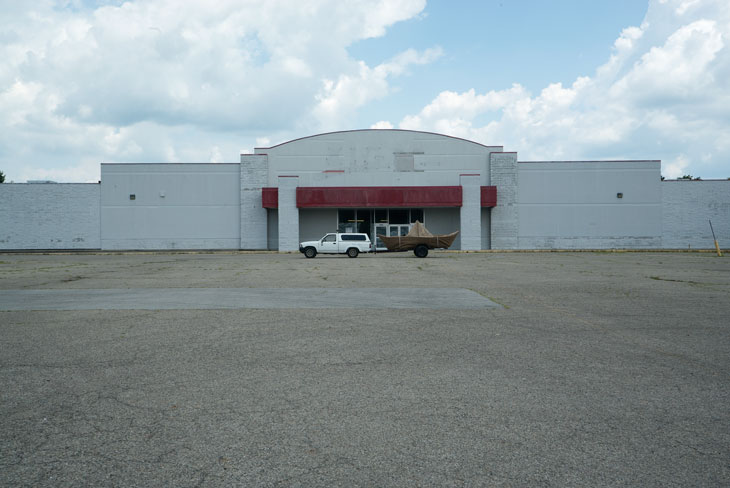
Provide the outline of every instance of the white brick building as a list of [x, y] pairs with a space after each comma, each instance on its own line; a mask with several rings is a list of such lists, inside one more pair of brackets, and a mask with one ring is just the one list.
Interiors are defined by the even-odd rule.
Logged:
[[295, 250], [301, 240], [312, 240], [335, 230], [394, 235], [405, 234], [415, 220], [423, 221], [434, 234], [461, 231], [453, 249], [512, 249], [713, 248], [708, 220], [712, 220], [718, 238], [723, 245], [730, 241], [730, 181], [661, 182], [659, 160], [518, 162], [517, 153], [439, 134], [398, 130], [358, 130], [315, 135], [242, 155], [238, 164], [101, 164], [101, 185], [0, 184], [0, 249], [40, 249], [63, 248], [108, 249], [254, 249]]

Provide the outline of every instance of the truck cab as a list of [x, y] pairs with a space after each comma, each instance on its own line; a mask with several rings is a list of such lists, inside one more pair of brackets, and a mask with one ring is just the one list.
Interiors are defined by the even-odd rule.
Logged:
[[372, 250], [371, 242], [369, 236], [363, 233], [329, 233], [318, 240], [301, 242], [298, 250], [308, 258], [314, 258], [318, 253], [331, 254], [346, 254], [352, 258], [356, 258], [360, 252], [368, 252]]

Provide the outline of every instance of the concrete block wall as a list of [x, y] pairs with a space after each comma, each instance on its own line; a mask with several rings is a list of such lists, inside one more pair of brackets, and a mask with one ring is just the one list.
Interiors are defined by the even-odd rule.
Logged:
[[542, 162], [520, 162], [518, 201], [520, 216], [519, 226], [520, 230], [519, 247], [525, 249], [600, 249], [623, 248], [661, 248], [661, 214], [660, 161], [547, 161]]
[[101, 241], [102, 249], [118, 250], [153, 249], [240, 249], [241, 187], [240, 165], [220, 163], [180, 164], [175, 163], [157, 164], [122, 164], [106, 163], [101, 165]]
[[279, 239], [279, 246], [278, 250], [281, 252], [298, 250], [299, 242], [299, 210], [296, 205], [296, 192], [299, 182], [299, 178], [295, 176], [280, 176], [278, 179], [278, 214]]
[[[123, 249], [226, 248], [296, 250], [303, 234], [329, 225], [329, 211], [301, 213], [296, 206], [297, 186], [365, 186], [462, 185], [464, 205], [460, 208], [426, 208], [426, 224], [435, 234], [462, 230], [454, 249], [582, 248], [710, 248], [714, 246], [708, 220], [712, 220], [720, 246], [730, 247], [730, 181], [659, 181], [660, 161], [609, 161], [517, 162], [517, 154], [501, 152], [501, 146], [490, 147], [435, 134], [372, 130], [320, 135], [266, 149], [270, 154], [241, 155], [240, 164], [198, 164], [102, 165], [102, 184], [0, 184], [0, 249]], [[497, 186], [497, 207], [490, 209], [480, 208], [479, 185]], [[262, 208], [261, 187], [279, 186], [279, 210]], [[473, 173], [479, 177], [462, 176]]]
[[262, 205], [262, 188], [267, 186], [268, 176], [268, 157], [264, 154], [259, 155], [241, 154], [240, 173], [241, 178], [240, 191], [241, 206], [240, 225], [240, 249], [267, 249], [268, 245], [267, 240], [267, 211]]
[[730, 180], [714, 180], [692, 181], [679, 180], [661, 182], [662, 202], [662, 247], [672, 249], [713, 249], [714, 243], [709, 223], [711, 219], [719, 245], [725, 249], [730, 248]]
[[491, 185], [497, 186], [497, 206], [491, 209], [491, 249], [513, 249], [518, 247], [519, 235], [519, 211], [517, 203], [517, 196], [519, 181], [517, 158], [517, 153], [511, 152], [490, 153], [490, 165]]
[[100, 184], [0, 184], [0, 249], [100, 249]]

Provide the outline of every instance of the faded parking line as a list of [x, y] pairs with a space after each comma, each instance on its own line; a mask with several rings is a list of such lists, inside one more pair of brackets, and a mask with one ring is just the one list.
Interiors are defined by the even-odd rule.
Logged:
[[461, 288], [354, 288], [350, 289], [314, 288], [139, 288], [131, 289], [1, 290], [0, 295], [0, 311], [56, 310], [161, 310], [194, 309], [345, 309], [355, 308], [376, 309], [476, 309], [502, 308], [498, 304], [473, 291]]

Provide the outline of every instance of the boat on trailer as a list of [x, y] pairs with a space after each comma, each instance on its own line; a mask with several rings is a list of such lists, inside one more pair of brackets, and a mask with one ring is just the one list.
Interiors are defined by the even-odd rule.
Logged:
[[428, 231], [424, 225], [417, 220], [406, 236], [386, 236], [378, 234], [377, 236], [385, 245], [388, 251], [406, 251], [413, 250], [416, 257], [426, 257], [429, 249], [433, 249], [442, 248], [446, 249], [450, 247], [459, 233], [459, 231], [443, 235], [435, 235]]

